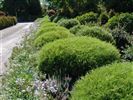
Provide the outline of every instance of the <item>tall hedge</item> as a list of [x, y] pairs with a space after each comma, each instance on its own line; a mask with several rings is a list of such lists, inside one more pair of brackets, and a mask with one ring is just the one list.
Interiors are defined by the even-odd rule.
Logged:
[[75, 26], [80, 24], [80, 22], [76, 19], [65, 19], [58, 21], [58, 23], [59, 25], [64, 27], [68, 29], [69, 29]]
[[109, 64], [117, 60], [119, 60], [120, 55], [117, 49], [109, 43], [103, 42], [95, 38], [87, 37], [75, 37], [73, 38], [61, 39], [45, 45], [40, 51], [38, 59], [39, 65], [39, 70], [43, 72], [44, 73], [51, 75], [55, 74], [56, 75], [61, 75], [61, 77], [66, 76], [64, 75], [69, 75], [74, 79], [78, 78], [79, 76], [83, 75], [90, 70], [97, 67], [107, 64]]
[[71, 91], [71, 96], [72, 96], [70, 100], [132, 100], [133, 98], [133, 63], [130, 63], [127, 62], [123, 63], [116, 63], [98, 68], [90, 73], [91, 74], [87, 74], [84, 78], [83, 76], [80, 80], [78, 80], [73, 88], [72, 93]]

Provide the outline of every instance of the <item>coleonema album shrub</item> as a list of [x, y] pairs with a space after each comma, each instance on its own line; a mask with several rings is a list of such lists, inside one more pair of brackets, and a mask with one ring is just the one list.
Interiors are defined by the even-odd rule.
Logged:
[[64, 27], [68, 29], [69, 29], [77, 25], [80, 25], [80, 22], [76, 19], [65, 19], [58, 21], [58, 23], [59, 25]]
[[116, 63], [98, 68], [86, 75], [76, 82], [71, 93], [71, 97], [70, 100], [132, 100], [133, 98], [133, 63], [125, 62], [123, 63]]
[[86, 26], [84, 25], [77, 25], [75, 26], [71, 28], [70, 27], [70, 32], [74, 34], [75, 34], [84, 27]]
[[60, 28], [56, 28], [59, 30], [54, 30], [52, 31], [46, 32], [43, 34], [39, 36], [35, 39], [34, 43], [36, 47], [40, 48], [47, 43], [54, 41], [58, 39], [69, 38], [69, 37], [73, 37], [74, 35], [70, 33], [70, 31], [66, 29], [67, 30], [60, 30], [58, 29]]
[[98, 39], [90, 37], [86, 37], [84, 36], [82, 37], [76, 37], [63, 39], [57, 40], [53, 42], [47, 44], [40, 50], [38, 60], [39, 66], [39, 70], [44, 73], [51, 75], [55, 74], [56, 75], [61, 75], [61, 77], [64, 77], [65, 75], [69, 75], [74, 79], [78, 78], [79, 76], [83, 75], [88, 71], [94, 68], [107, 64], [109, 64], [117, 60], [119, 60], [120, 55], [117, 49], [112, 45], [108, 43], [101, 41]]
[[36, 36], [37, 37], [48, 32], [55, 31], [53, 32], [58, 31], [63, 31], [61, 32], [66, 31], [67, 31], [69, 30], [65, 28], [60, 26], [53, 26], [47, 27], [48, 26], [40, 28], [35, 34]]
[[88, 36], [95, 37], [101, 40], [109, 42], [114, 43], [114, 40], [112, 34], [103, 28], [102, 27], [94, 26], [91, 27], [85, 26], [83, 27], [79, 30], [78, 31], [76, 34], [82, 36]]
[[77, 21], [78, 19], [81, 24], [85, 24], [90, 23], [97, 22], [98, 16], [97, 14], [93, 12], [88, 12], [90, 13], [86, 13], [80, 16], [75, 17], [77, 18]]

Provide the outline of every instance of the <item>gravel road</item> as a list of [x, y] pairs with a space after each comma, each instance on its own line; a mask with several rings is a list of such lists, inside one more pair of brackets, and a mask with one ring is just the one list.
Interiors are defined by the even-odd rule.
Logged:
[[13, 47], [14, 47], [20, 43], [23, 38], [24, 35], [27, 34], [30, 28], [33, 24], [32, 22], [30, 23], [18, 23], [17, 25], [1, 30], [0, 31], [0, 75], [3, 75], [6, 71], [7, 67], [6, 69], [5, 63], [9, 60], [8, 59], [10, 56], [12, 52]]

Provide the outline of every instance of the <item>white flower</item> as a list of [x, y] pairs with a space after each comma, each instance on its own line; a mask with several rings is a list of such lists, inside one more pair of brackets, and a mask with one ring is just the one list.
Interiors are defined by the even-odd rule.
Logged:
[[36, 89], [34, 94], [36, 95], [39, 95], [39, 91], [37, 90]]
[[27, 90], [22, 90], [22, 93], [25, 93], [26, 91]]

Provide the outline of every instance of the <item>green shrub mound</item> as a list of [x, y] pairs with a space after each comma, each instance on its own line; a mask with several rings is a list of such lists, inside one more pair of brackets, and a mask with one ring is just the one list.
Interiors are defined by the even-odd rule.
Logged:
[[90, 23], [97, 22], [98, 16], [97, 18], [97, 14], [93, 12], [89, 12], [89, 13], [84, 14], [80, 16], [75, 17], [79, 20], [79, 22], [82, 24]]
[[132, 33], [133, 31], [133, 14], [129, 13], [122, 13], [122, 14], [114, 16], [110, 19], [109, 19], [107, 24], [105, 25], [111, 29], [113, 29], [118, 26], [125, 27], [125, 30], [130, 33]]
[[53, 26], [59, 26], [55, 23], [49, 22], [44, 22], [40, 24], [40, 28], [52, 27]]
[[71, 93], [72, 95], [71, 100], [132, 100], [133, 98], [133, 63], [130, 63], [126, 62], [124, 63], [115, 63], [111, 65], [105, 66], [104, 66], [93, 71], [89, 74], [88, 74], [84, 77], [81, 78], [81, 80], [77, 81], [74, 87], [72, 92]]
[[16, 17], [8, 16], [1, 16], [0, 19], [0, 29], [2, 29], [16, 24], [17, 22], [17, 21]]
[[114, 40], [112, 34], [107, 31], [104, 29], [100, 27], [96, 26], [91, 27], [85, 26], [83, 27], [75, 34], [85, 36], [90, 36], [95, 37], [101, 40], [109, 42], [114, 43]]
[[75, 26], [71, 28], [70, 27], [70, 32], [74, 34], [75, 34], [84, 27], [86, 26], [84, 25], [77, 25]]
[[39, 36], [35, 39], [34, 43], [36, 47], [40, 48], [47, 43], [54, 41], [58, 39], [69, 38], [69, 37], [73, 37], [75, 35], [71, 34], [67, 29], [66, 31], [62, 30], [57, 30], [55, 31], [50, 31], [43, 34]]
[[53, 32], [58, 31], [63, 31], [61, 32], [66, 31], [70, 31], [66, 29], [66, 28], [58, 26], [53, 26], [49, 27], [45, 26], [47, 27], [43, 27], [39, 29], [36, 33], [36, 37], [37, 37], [48, 32], [55, 31]]
[[53, 74], [57, 75], [62, 74], [59, 76], [63, 77], [66, 75], [70, 75], [74, 80], [78, 78], [79, 76], [83, 75], [88, 71], [94, 68], [107, 64], [114, 62], [114, 61], [119, 59], [120, 56], [118, 51], [115, 47], [110, 44], [99, 40], [95, 38], [90, 37], [86, 37], [82, 36], [84, 37], [77, 37], [62, 39], [55, 41], [51, 43], [46, 44], [40, 51], [39, 56], [39, 70], [50, 75], [54, 75]]
[[76, 19], [62, 19], [64, 20], [60, 20], [58, 23], [59, 25], [64, 27], [68, 29], [69, 29], [75, 26], [80, 24], [80, 22]]

